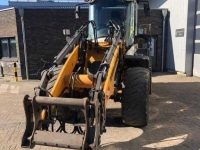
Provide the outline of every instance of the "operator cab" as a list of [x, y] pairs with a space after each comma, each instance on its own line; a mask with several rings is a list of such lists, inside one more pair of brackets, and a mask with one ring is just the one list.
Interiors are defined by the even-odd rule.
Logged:
[[[139, 3], [144, 3], [144, 12], [146, 16], [150, 15], [149, 1], [137, 0], [84, 0], [85, 4], [89, 3], [89, 20], [95, 22], [96, 26], [95, 30], [92, 24], [89, 25], [88, 34], [88, 39], [93, 41], [97, 40], [102, 43], [103, 42], [108, 41], [105, 39], [111, 39], [114, 32], [113, 33], [113, 28], [114, 28], [121, 31], [121, 40], [124, 40], [126, 45], [126, 49], [129, 50], [134, 47], [134, 44], [138, 44], [138, 39], [146, 37], [146, 35], [141, 37], [138, 33], [138, 7]], [[76, 14], [80, 14], [79, 13], [80, 6], [76, 8]], [[135, 47], [133, 51], [135, 54]], [[93, 31], [96, 31], [95, 35]], [[113, 21], [114, 23], [116, 25], [113, 25]], [[149, 41], [149, 36], [147, 38]], [[150, 32], [150, 27], [149, 30]], [[132, 56], [132, 51], [131, 54]]]
[[[102, 41], [103, 42], [105, 38], [109, 36], [109, 20], [112, 20], [117, 24], [121, 31], [126, 31], [125, 35], [125, 39], [127, 42], [127, 44], [131, 44], [134, 42], [135, 30], [137, 19], [137, 5], [136, 1], [129, 2], [123, 1], [117, 0], [119, 1], [113, 0], [97, 0], [99, 1], [95, 1], [89, 5], [89, 20], [94, 20], [96, 24], [98, 41]], [[90, 39], [94, 39], [93, 34], [93, 29], [91, 25], [89, 27], [89, 34], [88, 38]]]
[[[109, 20], [113, 20], [121, 27], [122, 27], [125, 17], [127, 4], [125, 3], [119, 2], [115, 0], [101, 0], [100, 2], [96, 3], [90, 4], [89, 9], [89, 20], [94, 20], [96, 24], [97, 28], [97, 38], [104, 38], [108, 36], [109, 32]], [[93, 35], [93, 31], [91, 25], [89, 28], [89, 36], [91, 36]]]

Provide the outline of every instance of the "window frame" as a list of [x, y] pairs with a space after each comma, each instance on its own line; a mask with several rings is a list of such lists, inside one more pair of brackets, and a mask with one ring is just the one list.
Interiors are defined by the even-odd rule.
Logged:
[[[2, 37], [4, 38], [0, 38], [0, 59], [14, 59], [18, 58], [17, 54], [16, 43], [16, 38], [14, 37]], [[4, 57], [3, 55], [2, 42], [1, 41], [3, 40], [8, 40], [8, 48], [7, 53], [8, 51], [8, 57]], [[16, 56], [13, 57], [11, 51], [11, 40], [15, 40], [15, 44]]]

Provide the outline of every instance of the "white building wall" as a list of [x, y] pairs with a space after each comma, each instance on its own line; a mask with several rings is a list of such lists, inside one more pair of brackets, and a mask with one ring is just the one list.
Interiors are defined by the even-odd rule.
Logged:
[[[188, 0], [149, 0], [151, 9], [168, 9], [170, 13], [170, 18], [168, 28], [169, 29], [168, 31], [167, 60], [167, 69], [173, 71], [177, 71], [185, 73], [186, 55], [186, 43], [187, 31], [188, 11]], [[185, 32], [184, 37], [176, 37], [176, 30], [178, 29], [182, 29], [182, 28], [186, 29], [184, 30]]]
[[[185, 69], [186, 53], [186, 39], [187, 31], [188, 5], [188, 0], [168, 0], [168, 6], [167, 6], [170, 12], [169, 29], [168, 33], [169, 31], [168, 41], [173, 41], [168, 43], [167, 58], [167, 69], [172, 70], [179, 71], [185, 73]], [[177, 29], [181, 29], [183, 28], [184, 30], [184, 37], [176, 37], [176, 31]]]
[[194, 64], [193, 75], [199, 77], [200, 77], [200, 68], [199, 70], [200, 66], [200, 63], [198, 63], [200, 59], [200, 54], [194, 54]]

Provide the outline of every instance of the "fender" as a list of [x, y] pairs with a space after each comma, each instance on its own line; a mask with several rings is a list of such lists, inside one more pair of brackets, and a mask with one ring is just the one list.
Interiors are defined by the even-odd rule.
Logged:
[[125, 65], [129, 68], [130, 67], [143, 67], [148, 68], [150, 67], [149, 60], [150, 59], [149, 56], [141, 56], [129, 55], [125, 55], [124, 58]]

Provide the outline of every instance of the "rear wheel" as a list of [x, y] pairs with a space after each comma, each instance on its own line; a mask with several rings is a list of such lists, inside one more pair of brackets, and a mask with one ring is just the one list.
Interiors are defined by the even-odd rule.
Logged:
[[122, 116], [124, 123], [125, 123], [132, 126], [138, 127], [142, 127], [147, 125], [148, 119], [148, 101], [149, 93], [150, 73], [149, 69], [140, 67], [133, 67], [135, 68], [130, 68], [125, 71], [124, 79], [124, 83], [125, 87], [123, 90], [122, 103]]

